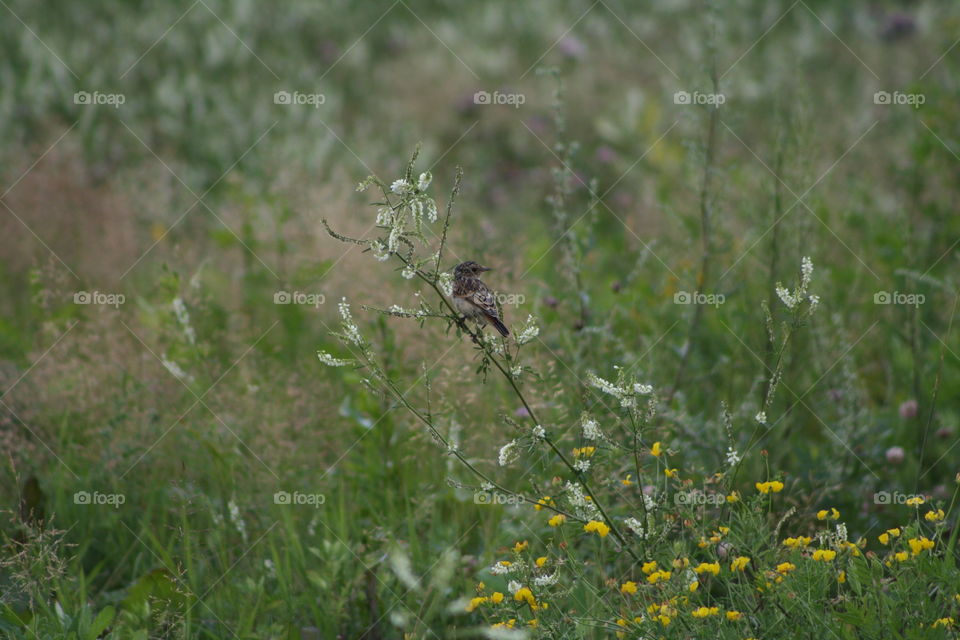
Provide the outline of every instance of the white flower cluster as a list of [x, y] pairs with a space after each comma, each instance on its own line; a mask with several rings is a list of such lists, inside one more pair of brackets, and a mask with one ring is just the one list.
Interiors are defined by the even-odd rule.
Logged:
[[504, 565], [498, 562], [493, 565], [490, 569], [491, 574], [496, 575], [504, 575], [512, 571], [517, 565], [512, 564], [510, 565]]
[[320, 350], [317, 353], [318, 359], [324, 364], [333, 367], [339, 367], [348, 365], [352, 363], [350, 360], [339, 359], [324, 351]]
[[520, 454], [518, 449], [516, 439], [504, 445], [499, 451], [498, 460], [499, 466], [506, 466], [518, 459]]
[[593, 441], [600, 439], [602, 435], [599, 426], [598, 422], [588, 415], [585, 412], [581, 418], [582, 432], [584, 439]]
[[775, 289], [778, 296], [785, 306], [791, 310], [797, 307], [805, 300], [809, 301], [810, 307], [809, 312], [813, 312], [817, 307], [819, 303], [819, 296], [807, 294], [813, 271], [813, 264], [811, 260], [808, 256], [804, 256], [801, 261], [801, 278], [797, 289], [793, 293], [777, 281]]
[[594, 519], [598, 514], [598, 509], [592, 500], [588, 500], [584, 495], [580, 486], [567, 481], [563, 490], [568, 495], [568, 500], [578, 516], [587, 519]]
[[441, 272], [439, 275], [439, 279], [438, 284], [443, 294], [449, 298], [453, 296], [453, 275], [448, 272]]
[[586, 459], [578, 459], [573, 462], [573, 468], [578, 471], [586, 473], [590, 468], [590, 461]]
[[728, 447], [726, 455], [726, 461], [729, 466], [734, 466], [741, 461], [741, 457], [737, 451], [732, 447]]
[[541, 425], [537, 424], [532, 430], [533, 436], [539, 440], [545, 439], [546, 435], [545, 429]]
[[174, 311], [179, 323], [180, 323], [188, 340], [191, 344], [195, 344], [196, 336], [195, 331], [190, 322], [190, 318], [184, 301], [179, 296], [173, 299], [172, 304]]
[[516, 337], [517, 344], [522, 345], [530, 342], [539, 335], [540, 331], [535, 319], [532, 315], [529, 314], [525, 324]]
[[767, 422], [767, 417], [765, 411], [761, 411], [756, 414], [755, 419], [759, 424], [765, 425]]
[[647, 535], [642, 524], [638, 519], [632, 517], [627, 519], [623, 522], [631, 532], [635, 535], [642, 539], [646, 539]]
[[507, 588], [510, 593], [513, 594], [520, 590], [522, 588], [522, 584], [512, 579], [508, 584]]
[[402, 277], [409, 280], [415, 277], [417, 270], [413, 264], [407, 264], [404, 268], [401, 273]]
[[359, 346], [362, 346], [363, 340], [358, 328], [352, 317], [349, 304], [346, 302], [346, 298], [342, 298], [341, 302], [337, 304], [342, 320], [342, 327], [344, 334], [350, 341]]
[[558, 579], [559, 571], [549, 575], [538, 576], [534, 578], [534, 582], [535, 586], [540, 587], [551, 586], [557, 583]]
[[650, 385], [635, 383], [631, 385], [625, 384], [615, 384], [604, 379], [591, 372], [587, 373], [587, 379], [590, 384], [605, 393], [616, 397], [620, 402], [621, 407], [635, 407], [637, 404], [637, 396], [645, 395], [649, 395], [653, 393], [653, 387]]

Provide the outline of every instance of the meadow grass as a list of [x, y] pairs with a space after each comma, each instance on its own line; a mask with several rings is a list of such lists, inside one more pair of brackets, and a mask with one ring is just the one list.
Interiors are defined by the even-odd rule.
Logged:
[[[487, 637], [952, 638], [960, 617], [956, 543], [958, 344], [955, 327], [958, 162], [956, 8], [928, 1], [905, 7], [821, 2], [511, 3], [312, 3], [176, 2], [153, 6], [106, 0], [94, 4], [10, 2], [1, 9], [2, 137], [0, 379], [0, 433], [6, 448], [0, 628], [10, 638], [410, 638]], [[454, 316], [444, 297], [451, 267], [470, 258], [495, 267], [484, 279], [497, 290], [512, 337], [504, 342]], [[123, 103], [84, 104], [83, 92]]]

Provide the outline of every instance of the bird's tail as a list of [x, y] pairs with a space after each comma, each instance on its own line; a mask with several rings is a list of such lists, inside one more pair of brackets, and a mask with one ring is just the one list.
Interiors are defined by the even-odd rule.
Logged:
[[506, 326], [497, 318], [493, 317], [488, 317], [489, 322], [490, 322], [504, 338], [510, 335], [510, 333]]

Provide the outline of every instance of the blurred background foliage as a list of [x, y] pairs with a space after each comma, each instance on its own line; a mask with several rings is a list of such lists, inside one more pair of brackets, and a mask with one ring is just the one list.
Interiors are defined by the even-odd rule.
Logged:
[[[1, 204], [0, 430], [9, 455], [4, 490], [11, 561], [5, 564], [3, 629], [12, 637], [96, 637], [107, 626], [134, 637], [392, 637], [395, 630], [458, 625], [445, 608], [519, 527], [515, 510], [478, 505], [446, 484], [452, 468], [414, 423], [358, 384], [362, 373], [321, 368], [313, 352], [337, 349], [328, 333], [342, 295], [357, 303], [414, 305], [414, 288], [397, 274], [386, 280], [369, 257], [326, 238], [318, 219], [359, 236], [372, 224], [367, 198], [353, 188], [367, 173], [393, 180], [418, 142], [442, 207], [458, 164], [467, 174], [457, 208], [452, 255], [496, 265], [490, 284], [526, 298], [505, 312], [510, 323], [537, 316], [543, 329], [531, 356], [544, 377], [532, 385], [539, 408], [560, 426], [575, 421], [584, 406], [604, 409], [581, 381], [587, 372], [634, 366], [662, 393], [662, 437], [678, 449], [686, 472], [715, 468], [729, 445], [720, 403], [734, 414], [733, 445], [744, 446], [754, 433], [771, 349], [760, 304], [774, 302], [773, 285], [794, 283], [801, 256], [812, 256], [821, 309], [788, 352], [781, 389], [751, 468], [784, 471], [805, 508], [828, 502], [843, 509], [853, 538], [884, 528], [890, 517], [873, 492], [922, 492], [944, 499], [957, 469], [958, 340], [951, 328], [957, 301], [958, 91], [958, 7], [939, 2], [573, 1], [220, 2], [35, 2], [8, 0], [0, 11]], [[360, 314], [396, 378], [418, 382], [425, 365], [451, 432], [484, 465], [493, 464], [515, 407], [500, 383], [478, 384], [470, 349], [441, 332]], [[726, 100], [720, 109], [674, 103], [675, 91], [712, 93], [714, 77]], [[325, 494], [321, 508], [285, 508], [272, 500], [280, 490]], [[390, 557], [406, 557], [425, 584], [412, 592], [390, 567]], [[120, 307], [73, 304], [77, 291], [123, 293]], [[120, 508], [75, 504], [77, 491], [124, 494]], [[675, 304], [675, 294], [697, 291], [725, 296], [717, 308]], [[273, 304], [278, 290], [323, 294], [318, 306]], [[922, 106], [875, 104], [877, 90], [924, 95]], [[321, 106], [275, 104], [277, 91], [324, 94]], [[521, 106], [475, 104], [477, 91], [523, 94]], [[874, 304], [883, 291], [923, 294], [921, 306]], [[120, 106], [75, 104], [80, 91], [124, 95]], [[438, 557], [447, 569], [427, 588]], [[423, 401], [422, 383], [408, 391]]]

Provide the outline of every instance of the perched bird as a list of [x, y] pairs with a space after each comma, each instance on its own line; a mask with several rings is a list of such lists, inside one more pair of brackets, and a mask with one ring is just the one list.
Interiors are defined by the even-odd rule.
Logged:
[[473, 261], [467, 261], [455, 266], [454, 273], [453, 292], [452, 299], [454, 307], [468, 318], [473, 318], [482, 324], [491, 323], [503, 337], [509, 336], [509, 331], [501, 320], [493, 292], [479, 279], [479, 273], [491, 270]]

